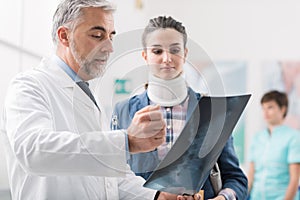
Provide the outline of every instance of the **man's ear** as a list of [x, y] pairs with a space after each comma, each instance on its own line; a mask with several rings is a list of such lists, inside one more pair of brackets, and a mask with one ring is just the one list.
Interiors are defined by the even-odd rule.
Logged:
[[63, 26], [60, 26], [57, 31], [58, 39], [62, 45], [65, 45], [63, 46], [69, 47], [69, 29]]
[[[281, 109], [283, 114], [286, 115], [287, 113], [287, 107], [286, 106], [282, 106]], [[286, 117], [285, 115], [284, 118]]]
[[142, 51], [142, 56], [147, 63], [147, 54], [145, 50]]

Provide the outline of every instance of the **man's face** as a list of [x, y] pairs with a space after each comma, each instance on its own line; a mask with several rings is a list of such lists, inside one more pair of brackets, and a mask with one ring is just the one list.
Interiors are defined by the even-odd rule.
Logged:
[[70, 46], [69, 46], [71, 59], [73, 60], [72, 68], [79, 75], [81, 79], [85, 80], [89, 80], [103, 75], [110, 54], [113, 50], [112, 43], [112, 39], [115, 33], [114, 28], [114, 22], [112, 13], [108, 11], [105, 11], [101, 8], [83, 8], [83, 16], [70, 35]]

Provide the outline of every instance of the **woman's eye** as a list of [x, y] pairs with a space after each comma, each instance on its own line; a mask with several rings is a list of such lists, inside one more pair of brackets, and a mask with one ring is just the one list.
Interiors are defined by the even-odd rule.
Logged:
[[172, 50], [171, 48], [169, 52], [172, 54], [176, 54], [180, 52], [181, 51], [180, 48], [172, 48]]
[[163, 50], [161, 49], [153, 49], [152, 52], [153, 53], [157, 55], [158, 55], [162, 54]]

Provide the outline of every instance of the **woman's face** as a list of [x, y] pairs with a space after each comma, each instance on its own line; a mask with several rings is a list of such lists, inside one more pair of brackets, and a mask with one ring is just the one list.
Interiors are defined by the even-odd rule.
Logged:
[[184, 46], [183, 38], [182, 34], [174, 29], [170, 28], [164, 29], [159, 29], [152, 32], [147, 35], [146, 41], [147, 49], [142, 52], [142, 55], [145, 60], [150, 68], [150, 73], [159, 78], [167, 80], [173, 79], [179, 76], [182, 72], [184, 63], [186, 58], [187, 50]]

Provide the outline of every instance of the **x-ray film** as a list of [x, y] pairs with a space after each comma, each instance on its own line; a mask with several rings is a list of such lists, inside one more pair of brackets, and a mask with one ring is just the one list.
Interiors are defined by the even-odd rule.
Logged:
[[220, 155], [235, 126], [241, 115], [251, 95], [240, 95], [242, 96], [219, 97], [202, 97], [196, 105], [192, 114], [185, 125], [180, 135], [168, 153], [148, 179], [144, 185], [146, 187], [176, 194], [184, 194], [182, 193], [193, 194], [198, 192], [198, 191], [203, 185], [209, 175], [210, 171]]

